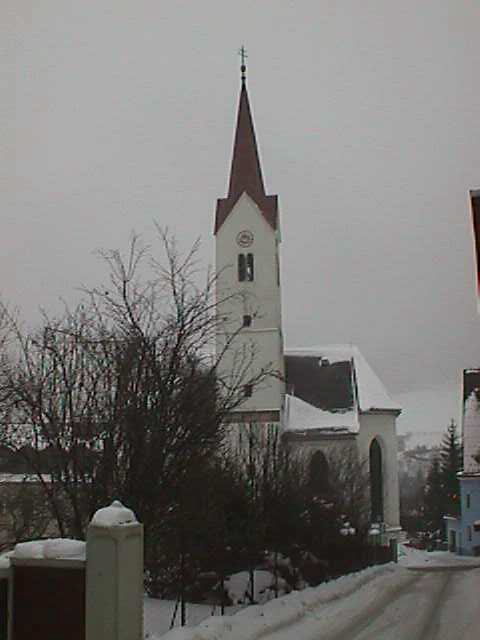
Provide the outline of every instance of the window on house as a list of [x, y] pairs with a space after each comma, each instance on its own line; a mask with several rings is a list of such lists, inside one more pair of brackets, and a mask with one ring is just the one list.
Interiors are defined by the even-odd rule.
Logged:
[[253, 392], [253, 385], [251, 384], [246, 384], [244, 387], [244, 396], [247, 397], [251, 397]]
[[247, 314], [248, 315], [243, 315], [243, 327], [251, 327], [252, 325], [252, 316]]
[[469, 509], [470, 509], [471, 503], [471, 499], [470, 494], [466, 494], [466, 508]]

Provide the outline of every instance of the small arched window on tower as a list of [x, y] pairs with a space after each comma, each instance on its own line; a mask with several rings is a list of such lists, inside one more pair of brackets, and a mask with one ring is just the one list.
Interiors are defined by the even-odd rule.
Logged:
[[248, 314], [244, 314], [243, 317], [242, 327], [251, 327], [252, 325], [252, 315]]
[[242, 282], [246, 280], [246, 262], [245, 255], [243, 254], [238, 254], [238, 279], [241, 283]]
[[254, 279], [254, 256], [251, 252], [247, 254], [247, 259], [246, 263], [247, 267], [246, 274], [247, 278], [245, 278], [249, 281], [253, 281]]
[[245, 254], [238, 254], [238, 280], [241, 282], [254, 280], [254, 257], [252, 253]]

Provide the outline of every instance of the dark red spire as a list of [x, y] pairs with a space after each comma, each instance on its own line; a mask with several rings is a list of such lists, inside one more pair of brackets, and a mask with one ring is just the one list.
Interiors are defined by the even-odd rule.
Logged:
[[232, 161], [228, 197], [237, 197], [246, 190], [253, 197], [265, 197], [262, 174], [258, 154], [254, 129], [246, 86], [242, 83]]
[[242, 66], [242, 81], [231, 167], [228, 196], [217, 201], [215, 228], [215, 234], [225, 220], [242, 193], [246, 192], [256, 203], [269, 224], [275, 229], [277, 222], [277, 196], [267, 196], [265, 192], [251, 112], [244, 74], [244, 66]]

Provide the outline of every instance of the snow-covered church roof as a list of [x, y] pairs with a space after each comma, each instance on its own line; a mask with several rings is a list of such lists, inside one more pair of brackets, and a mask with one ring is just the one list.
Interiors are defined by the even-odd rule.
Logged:
[[329, 430], [333, 433], [357, 433], [359, 428], [359, 414], [367, 412], [390, 412], [399, 413], [401, 409], [389, 396], [382, 383], [360, 352], [357, 347], [350, 345], [331, 345], [308, 348], [287, 349], [285, 353], [286, 380], [287, 386], [286, 409], [286, 430], [291, 431], [301, 431], [313, 429]]

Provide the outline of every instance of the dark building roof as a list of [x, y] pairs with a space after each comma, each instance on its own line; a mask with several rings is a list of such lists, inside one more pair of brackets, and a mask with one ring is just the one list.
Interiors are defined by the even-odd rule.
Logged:
[[310, 429], [337, 431], [346, 430], [353, 434], [359, 430], [359, 413], [380, 412], [399, 414], [401, 410], [391, 399], [380, 381], [356, 347], [349, 345], [329, 345], [331, 346], [289, 350], [285, 353], [285, 362], [287, 393], [287, 431], [296, 431]]
[[215, 224], [215, 235], [244, 191], [254, 200], [268, 223], [275, 230], [277, 226], [278, 214], [278, 199], [276, 195], [272, 196], [266, 195], [264, 185], [248, 95], [244, 78], [242, 81], [233, 151], [228, 193], [227, 197], [217, 200]]
[[331, 363], [327, 360], [322, 360], [317, 356], [305, 356], [285, 355], [285, 361], [287, 388], [287, 392], [322, 410], [330, 412], [352, 410], [354, 409], [354, 392], [352, 380], [352, 361], [347, 361]]

